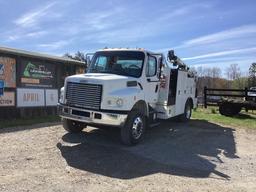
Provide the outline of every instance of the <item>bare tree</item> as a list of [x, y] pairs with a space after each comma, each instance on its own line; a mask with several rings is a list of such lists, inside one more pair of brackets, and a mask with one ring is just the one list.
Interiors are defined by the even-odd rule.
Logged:
[[250, 87], [255, 87], [256, 85], [256, 63], [252, 63], [249, 69], [249, 82], [248, 83]]
[[241, 77], [241, 71], [238, 65], [239, 64], [231, 64], [230, 66], [226, 68], [226, 74], [229, 80], [233, 80], [237, 79]]
[[226, 75], [229, 81], [228, 86], [228, 88], [242, 88], [241, 73], [241, 71], [238, 65], [239, 64], [231, 64], [230, 66], [226, 68]]
[[[69, 53], [66, 53], [62, 56], [65, 57], [76, 60], [83, 62], [86, 64], [86, 57], [85, 53], [78, 51], [74, 54], [74, 56]], [[87, 68], [87, 65], [84, 67]]]
[[70, 53], [66, 53], [62, 56], [64, 57], [72, 59], [74, 59], [72, 55]]
[[198, 80], [197, 84], [198, 94], [201, 95], [203, 94], [203, 90], [205, 86], [209, 88], [222, 88], [226, 87], [226, 83], [227, 81], [221, 77], [221, 69], [217, 67], [204, 67], [200, 66], [200, 67], [195, 68], [197, 72]]
[[74, 56], [69, 53], [65, 53], [63, 56], [63, 57], [67, 57], [72, 59], [84, 62], [86, 61], [86, 57], [85, 54], [79, 51], [75, 53]]
[[74, 59], [77, 60], [84, 62], [86, 61], [86, 57], [85, 54], [79, 51], [75, 54]]
[[212, 70], [212, 77], [215, 78], [220, 78], [221, 76], [221, 69], [217, 67], [213, 67]]
[[203, 68], [204, 67], [200, 66], [196, 68], [197, 73], [198, 77], [202, 77], [204, 75], [203, 72]]

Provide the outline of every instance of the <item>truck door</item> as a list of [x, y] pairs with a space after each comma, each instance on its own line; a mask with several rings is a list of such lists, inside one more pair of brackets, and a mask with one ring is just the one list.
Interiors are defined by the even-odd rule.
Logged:
[[148, 58], [148, 60], [146, 64], [146, 81], [144, 86], [145, 88], [145, 97], [147, 102], [153, 107], [154, 107], [158, 100], [159, 86], [160, 80], [159, 82], [158, 71], [158, 65], [157, 58], [154, 56], [149, 55]]

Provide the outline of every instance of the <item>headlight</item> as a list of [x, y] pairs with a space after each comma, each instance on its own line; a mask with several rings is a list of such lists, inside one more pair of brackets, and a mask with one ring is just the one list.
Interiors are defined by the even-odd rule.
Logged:
[[59, 103], [64, 103], [64, 87], [62, 87], [60, 91], [60, 94]]
[[108, 98], [107, 102], [107, 106], [108, 105], [112, 107], [119, 107], [119, 108], [123, 106], [124, 104], [124, 100], [120, 98]]
[[116, 104], [118, 107], [122, 107], [124, 103], [123, 100], [124, 99], [119, 98], [116, 100]]

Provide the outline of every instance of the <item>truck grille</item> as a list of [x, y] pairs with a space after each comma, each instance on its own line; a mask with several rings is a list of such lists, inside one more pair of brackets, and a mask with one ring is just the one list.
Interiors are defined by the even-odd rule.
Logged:
[[102, 90], [102, 85], [93, 84], [89, 84], [79, 83], [68, 82], [67, 84], [66, 95], [67, 104], [70, 106], [86, 108], [91, 109], [100, 109], [101, 100]]

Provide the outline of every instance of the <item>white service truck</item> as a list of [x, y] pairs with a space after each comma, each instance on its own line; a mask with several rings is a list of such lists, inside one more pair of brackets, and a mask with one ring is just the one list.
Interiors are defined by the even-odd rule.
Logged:
[[176, 56], [172, 50], [168, 52], [167, 61], [163, 54], [155, 53], [142, 49], [103, 49], [94, 54], [90, 63], [87, 73], [83, 74], [70, 76], [65, 79], [65, 84], [61, 91], [58, 107], [60, 116], [62, 117], [63, 127], [69, 132], [73, 133], [82, 131], [88, 124], [96, 127], [115, 126], [120, 128], [121, 138], [122, 142], [127, 145], [133, 145], [138, 143], [142, 139], [147, 127], [157, 125], [160, 120], [168, 119], [177, 116], [183, 121], [187, 121], [191, 118], [192, 109], [197, 106], [196, 85], [196, 79], [194, 75], [184, 63]]

